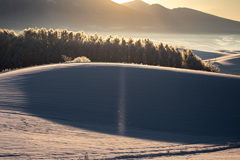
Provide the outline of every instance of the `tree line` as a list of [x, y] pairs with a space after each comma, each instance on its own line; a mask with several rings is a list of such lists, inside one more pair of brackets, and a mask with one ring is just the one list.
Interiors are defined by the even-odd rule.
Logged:
[[87, 35], [84, 31], [78, 32], [72, 32], [65, 29], [63, 30], [57, 29], [57, 30], [41, 28], [42, 29], [34, 28], [30, 28], [22, 31], [18, 34], [11, 30], [4, 29], [0, 29], [0, 71], [45, 64], [56, 63], [60, 63], [79, 57], [84, 56], [88, 58], [93, 62], [112, 62], [131, 63], [152, 65], [174, 67], [215, 72], [219, 72], [220, 69], [212, 65], [212, 61], [205, 62], [200, 58], [193, 54], [192, 50], [188, 49], [179, 50], [177, 47], [170, 46], [166, 44], [158, 43], [160, 44], [154, 44], [150, 39], [143, 39], [135, 40], [131, 37], [127, 39], [124, 37], [120, 38], [118, 37], [114, 37], [110, 35], [105, 38], [97, 34], [93, 35]]

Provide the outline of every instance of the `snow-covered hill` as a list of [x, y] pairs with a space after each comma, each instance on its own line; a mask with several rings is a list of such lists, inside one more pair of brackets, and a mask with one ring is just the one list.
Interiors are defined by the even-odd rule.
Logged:
[[[194, 150], [196, 154], [200, 150], [213, 150], [219, 144], [223, 145], [229, 142], [236, 142], [240, 141], [239, 131], [240, 117], [239, 118], [240, 108], [239, 103], [240, 77], [238, 76], [163, 67], [159, 67], [124, 64], [94, 63], [71, 63], [67, 64], [55, 64], [21, 69], [0, 74], [0, 117], [1, 121], [0, 132], [0, 157], [10, 158], [19, 157], [23, 159], [28, 156], [32, 158], [77, 158], [87, 151], [91, 158], [114, 158], [128, 155], [144, 159], [144, 155], [157, 155], [162, 152], [169, 155], [169, 151], [175, 153], [180, 150], [186, 156], [184, 151]], [[239, 152], [238, 148], [232, 152]], [[219, 151], [226, 153], [223, 149]]]

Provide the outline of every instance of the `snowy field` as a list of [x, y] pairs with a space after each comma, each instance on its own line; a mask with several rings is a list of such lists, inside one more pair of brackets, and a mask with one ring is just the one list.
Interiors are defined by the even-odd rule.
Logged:
[[222, 73], [223, 73], [231, 74], [240, 75], [240, 51], [231, 51], [221, 50], [217, 52], [223, 55], [223, 56], [216, 58], [210, 60], [212, 60], [214, 65], [219, 67], [220, 68]]
[[[198, 159], [227, 159], [236, 160], [240, 159], [239, 137], [240, 111], [239, 101], [240, 81], [240, 76], [170, 68], [166, 67], [156, 67], [125, 64], [91, 63], [71, 63], [67, 64], [57, 64], [26, 68], [0, 74], [0, 159], [83, 159], [86, 154], [92, 159]], [[218, 52], [224, 56], [219, 56], [218, 63], [228, 61], [226, 53]]]
[[240, 75], [240, 51], [221, 50], [220, 50], [212, 52], [206, 51], [193, 50], [193, 53], [201, 58], [206, 61], [211, 60], [215, 66], [219, 67], [221, 71], [221, 73], [232, 74], [236, 75]]

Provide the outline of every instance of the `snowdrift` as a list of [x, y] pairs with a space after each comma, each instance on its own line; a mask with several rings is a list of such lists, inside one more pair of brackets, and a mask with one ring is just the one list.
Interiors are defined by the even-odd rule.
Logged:
[[[239, 139], [240, 109], [239, 102], [240, 80], [240, 76], [229, 75], [163, 67], [146, 66], [126, 64], [94, 63], [71, 63], [69, 64], [58, 64], [34, 67], [12, 71], [0, 74], [0, 108], [7, 110], [19, 110], [60, 123], [71, 125], [82, 128], [99, 132], [142, 138], [158, 140], [165, 140], [187, 142], [187, 139], [180, 139], [176, 136], [169, 139], [159, 136], [160, 132], [188, 135], [218, 137], [223, 141], [229, 138], [234, 138]], [[155, 136], [145, 134], [149, 132], [155, 132]]]

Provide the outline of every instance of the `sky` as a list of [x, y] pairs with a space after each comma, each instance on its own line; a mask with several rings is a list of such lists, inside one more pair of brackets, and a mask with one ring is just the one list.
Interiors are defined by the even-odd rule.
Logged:
[[[240, 21], [240, 0], [142, 0], [150, 4], [153, 4], [158, 3], [168, 8], [186, 7], [202, 11], [208, 13], [216, 15], [222, 17], [238, 21]], [[130, 1], [132, 0], [114, 0], [112, 1], [121, 2]]]

